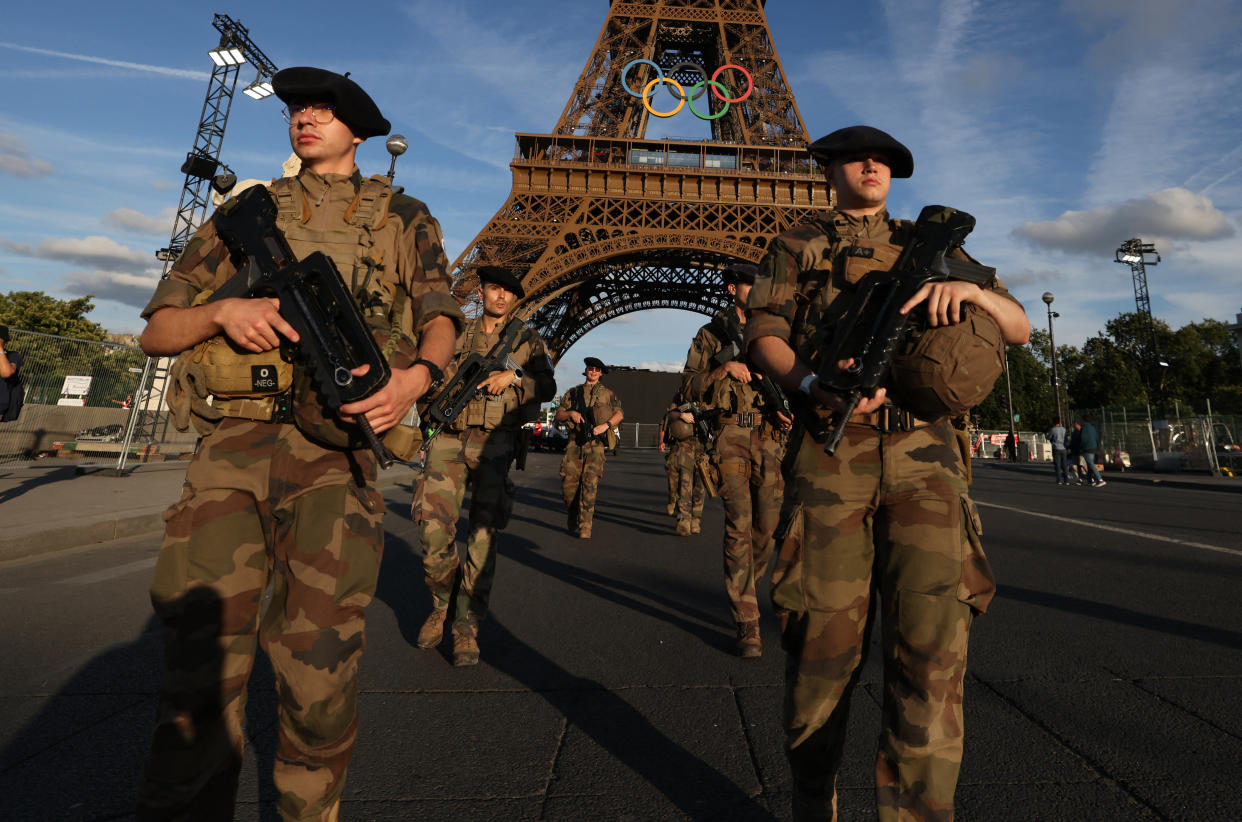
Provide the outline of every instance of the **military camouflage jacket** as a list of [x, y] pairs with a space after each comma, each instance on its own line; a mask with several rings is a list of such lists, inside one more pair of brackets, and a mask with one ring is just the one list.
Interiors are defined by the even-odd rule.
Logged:
[[[730, 414], [762, 411], [762, 401], [757, 389], [726, 374], [718, 380], [710, 380], [709, 376], [716, 366], [712, 366], [712, 359], [725, 345], [720, 328], [728, 319], [728, 313], [736, 310], [731, 307], [714, 315], [712, 321], [700, 328], [690, 346], [683, 371], [682, 396], [704, 403], [713, 408], [722, 408]], [[742, 329], [745, 334], [746, 323], [742, 323]]]
[[[761, 336], [776, 336], [788, 342], [801, 360], [814, 368], [819, 368], [820, 353], [831, 340], [834, 303], [838, 296], [852, 292], [856, 283], [871, 271], [889, 269], [896, 261], [905, 232], [913, 223], [891, 219], [886, 210], [871, 216], [858, 217], [831, 210], [818, 215], [811, 221], [781, 234], [772, 241], [760, 266], [748, 303], [749, 321], [744, 332], [747, 343]], [[869, 249], [867, 256], [851, 254], [853, 248]], [[1008, 292], [998, 280], [994, 289], [1008, 297]]]
[[[480, 427], [486, 430], [501, 428], [514, 429], [537, 418], [540, 404], [554, 398], [556, 388], [554, 370], [544, 343], [537, 333], [528, 328], [520, 336], [510, 358], [521, 368], [523, 375], [517, 382], [498, 395], [492, 396], [485, 391], [479, 393], [453, 423], [452, 429], [460, 431], [470, 427]], [[468, 321], [463, 332], [458, 338], [454, 357], [445, 374], [446, 382], [454, 376], [463, 361], [473, 353], [486, 355], [499, 339], [506, 322], [499, 322], [491, 334], [483, 333], [480, 317]]]
[[578, 397], [583, 397], [583, 403], [592, 413], [585, 415], [588, 424], [581, 426], [571, 420], [566, 423], [575, 434], [578, 442], [589, 438], [590, 428], [606, 422], [618, 411], [622, 411], [622, 405], [615, 393], [598, 381], [594, 386], [589, 386], [584, 383], [567, 390], [562, 397], [559, 410], [569, 411], [576, 409]]
[[[464, 317], [449, 291], [450, 283], [441, 230], [424, 203], [384, 187], [385, 212], [363, 227], [351, 222], [358, 210], [363, 181], [356, 167], [350, 175], [320, 175], [306, 168], [294, 179], [277, 179], [268, 187], [281, 204], [282, 226], [294, 254], [300, 258], [318, 249], [332, 257], [346, 283], [359, 296], [365, 314], [387, 314], [401, 301], [401, 316], [391, 318], [402, 332], [414, 339], [422, 327], [436, 316], [450, 316], [460, 331]], [[161, 281], [142, 315], [146, 319], [162, 307], [189, 307], [200, 294], [221, 287], [238, 269], [210, 219], [195, 234], [165, 280]], [[286, 200], [292, 203], [300, 219], [284, 222]]]

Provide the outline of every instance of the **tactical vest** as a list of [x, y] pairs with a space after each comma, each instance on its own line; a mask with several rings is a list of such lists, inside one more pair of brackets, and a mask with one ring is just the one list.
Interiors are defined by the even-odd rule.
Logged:
[[[759, 392], [750, 385], [728, 376], [712, 383], [708, 389], [707, 401], [714, 408], [722, 408], [731, 414], [741, 414], [756, 413], [762, 411], [762, 403]], [[731, 341], [723, 326], [724, 318], [718, 314], [705, 328], [719, 343], [719, 350], [729, 346]], [[736, 361], [745, 361], [744, 356], [740, 354]]]
[[[518, 428], [522, 421], [516, 413], [520, 405], [516, 386], [509, 386], [500, 395], [492, 395], [486, 391], [479, 391], [453, 423], [452, 430], [461, 431], [471, 427], [478, 427], [485, 431], [491, 431], [501, 427]], [[461, 336], [462, 345], [455, 357], [455, 366], [475, 352], [476, 341], [482, 333], [481, 318], [473, 319]], [[522, 340], [521, 336], [514, 348], [514, 354], [522, 346]], [[490, 348], [489, 344], [476, 353], [485, 355]], [[498, 326], [496, 334], [497, 340], [502, 326]]]
[[[988, 396], [1003, 367], [1003, 337], [997, 324], [988, 312], [973, 304], [966, 304], [963, 322], [929, 329], [922, 306], [916, 309], [884, 383], [893, 402], [923, 420], [964, 414]], [[816, 221], [827, 234], [832, 252], [831, 287], [821, 281], [795, 315], [795, 325], [813, 338], [807, 341], [814, 350], [823, 351], [831, 343], [833, 328], [842, 316], [858, 283], [871, 272], [891, 270], [903, 250], [902, 240], [914, 226], [912, 221], [889, 219], [890, 240], [856, 238], [848, 242], [839, 236], [830, 218], [821, 218]], [[954, 252], [970, 259], [961, 249]]]
[[[399, 265], [399, 244], [404, 227], [400, 219], [391, 219], [388, 210], [393, 193], [387, 177], [377, 175], [362, 181], [352, 203], [345, 209], [340, 227], [310, 227], [311, 211], [306, 190], [296, 177], [274, 179], [269, 187], [277, 207], [276, 223], [298, 260], [317, 250], [330, 257], [355, 298], [393, 368], [408, 368], [416, 358], [417, 348], [406, 291], [395, 276], [385, 276]], [[269, 421], [281, 419], [281, 403], [290, 406], [291, 419], [307, 437], [325, 446], [340, 448], [364, 448], [365, 441], [356, 426], [346, 426], [320, 400], [308, 375], [283, 359], [279, 348], [259, 355], [237, 348], [223, 336], [208, 339], [180, 357], [171, 378], [181, 383], [179, 394], [198, 395], [200, 401], [193, 404], [194, 422], [200, 432], [209, 433], [223, 416]], [[384, 442], [400, 457], [410, 452], [410, 426], [402, 425], [385, 435]], [[201, 397], [211, 394], [214, 401], [205, 410]], [[202, 292], [194, 302], [202, 304], [212, 292]]]

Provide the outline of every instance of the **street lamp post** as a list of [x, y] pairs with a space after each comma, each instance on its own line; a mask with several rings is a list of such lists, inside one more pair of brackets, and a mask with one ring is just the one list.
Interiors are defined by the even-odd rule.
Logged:
[[1052, 382], [1054, 391], [1055, 417], [1064, 424], [1064, 418], [1062, 414], [1062, 408], [1053, 326], [1053, 317], [1059, 317], [1059, 313], [1053, 311], [1051, 307], [1055, 296], [1050, 292], [1043, 292], [1042, 299], [1047, 306], [1050, 343], [1050, 357], [1052, 373]]

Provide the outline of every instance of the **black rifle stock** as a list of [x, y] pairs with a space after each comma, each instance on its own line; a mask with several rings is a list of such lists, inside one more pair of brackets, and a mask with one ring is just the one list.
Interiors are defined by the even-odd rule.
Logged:
[[[948, 253], [961, 246], [977, 222], [970, 214], [947, 207], [930, 205], [922, 209], [911, 236], [893, 267], [888, 272], [872, 272], [861, 280], [836, 324], [831, 342], [823, 352], [818, 375], [824, 388], [840, 396], [845, 405], [835, 413], [828, 431], [809, 418], [811, 434], [821, 441], [826, 434], [825, 453], [833, 455], [844, 433], [846, 423], [864, 397], [872, 397], [887, 375], [895, 353], [914, 312], [926, 309], [922, 304], [907, 314], [900, 314], [900, 308], [924, 286], [936, 281], [963, 280], [987, 288], [995, 282], [995, 269], [966, 260], [947, 258]], [[853, 359], [852, 366], [838, 371], [836, 363]]]
[[512, 361], [511, 355], [526, 324], [518, 318], [511, 318], [502, 330], [499, 338], [485, 356], [474, 351], [463, 361], [455, 374], [423, 412], [425, 433], [422, 451], [426, 453], [435, 437], [458, 417], [481, 390], [479, 385], [493, 372], [509, 369], [518, 370], [519, 366]]
[[696, 460], [696, 471], [704, 484], [705, 490], [710, 497], [715, 498], [718, 494], [706, 453], [714, 443], [716, 426], [719, 419], [725, 412], [723, 408], [708, 408], [701, 403], [684, 403], [676, 408], [678, 412], [691, 414], [694, 418], [695, 435], [703, 447], [703, 452]]
[[[300, 341], [288, 344], [331, 411], [376, 393], [390, 380], [391, 370], [353, 297], [349, 292], [332, 259], [317, 250], [298, 262], [276, 222], [277, 210], [269, 192], [262, 186], [252, 186], [212, 216], [219, 235], [235, 259], [245, 260], [239, 271], [209, 298], [208, 302], [237, 297], [273, 297], [279, 300], [279, 314], [296, 330]], [[363, 414], [354, 416], [357, 423], [383, 469], [391, 466], [394, 460]], [[349, 372], [362, 365], [371, 366], [364, 376], [355, 376]]]

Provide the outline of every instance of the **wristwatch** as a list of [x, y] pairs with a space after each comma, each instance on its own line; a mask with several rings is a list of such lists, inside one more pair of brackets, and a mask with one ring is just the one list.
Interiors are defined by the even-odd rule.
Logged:
[[427, 368], [432, 379], [431, 383], [431, 387], [435, 387], [442, 383], [444, 376], [442, 369], [428, 359], [420, 358], [415, 361], [412, 365], [422, 365]]
[[513, 369], [514, 373], [514, 376], [512, 384], [515, 385], [520, 382], [524, 375], [523, 370], [519, 367]]

